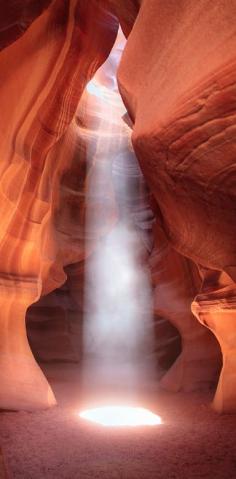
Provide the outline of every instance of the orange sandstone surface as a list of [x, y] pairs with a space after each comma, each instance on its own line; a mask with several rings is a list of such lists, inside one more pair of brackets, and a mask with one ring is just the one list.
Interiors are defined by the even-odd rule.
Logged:
[[[1, 2], [0, 40], [0, 284], [0, 409], [35, 409], [53, 406], [56, 402], [53, 392], [34, 358], [27, 339], [25, 320], [28, 307], [38, 302], [27, 314], [32, 323], [35, 316], [40, 318], [55, 307], [61, 311], [78, 310], [83, 314], [84, 261], [97, 246], [98, 239], [111, 230], [119, 215], [111, 179], [100, 171], [99, 179], [107, 193], [107, 202], [87, 204], [86, 193], [90, 188], [96, 162], [88, 163], [91, 134], [96, 145], [96, 124], [100, 119], [95, 106], [92, 111], [87, 94], [82, 95], [86, 85], [109, 55], [116, 38], [119, 21], [127, 40], [118, 73], [119, 89], [129, 116], [128, 123], [132, 130], [132, 142], [145, 184], [142, 201], [149, 203], [152, 227], [142, 237], [140, 251], [148, 266], [153, 289], [153, 306], [157, 335], [157, 356], [166, 345], [165, 334], [171, 334], [169, 352], [178, 342], [177, 329], [181, 337], [182, 353], [161, 380], [162, 387], [174, 391], [188, 391], [208, 387], [219, 379], [213, 406], [219, 411], [236, 411], [236, 352], [235, 348], [236, 292], [236, 232], [235, 221], [236, 197], [235, 144], [236, 122], [236, 1], [220, 0], [181, 0], [177, 2], [170, 0], [63, 0], [28, 2]], [[45, 332], [49, 345], [46, 352], [36, 354], [36, 358], [78, 360], [81, 353], [73, 352], [73, 340], [68, 328], [67, 317], [55, 311], [47, 320], [54, 322], [56, 334], [62, 332], [64, 350], [51, 355], [47, 352], [57, 346]], [[96, 231], [88, 232], [85, 225], [87, 207], [94, 209], [94, 216], [101, 219]], [[73, 334], [82, 335], [78, 323]], [[100, 73], [100, 83], [107, 76]], [[67, 297], [59, 292], [69, 291]], [[170, 321], [174, 329], [167, 329]], [[129, 174], [124, 166], [123, 175]], [[223, 360], [221, 373], [221, 352]]]

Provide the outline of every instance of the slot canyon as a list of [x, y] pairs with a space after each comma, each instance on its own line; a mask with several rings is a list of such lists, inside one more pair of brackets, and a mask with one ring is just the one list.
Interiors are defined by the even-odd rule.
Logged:
[[236, 476], [236, 0], [7, 0], [0, 0], [0, 405], [0, 479], [228, 479]]

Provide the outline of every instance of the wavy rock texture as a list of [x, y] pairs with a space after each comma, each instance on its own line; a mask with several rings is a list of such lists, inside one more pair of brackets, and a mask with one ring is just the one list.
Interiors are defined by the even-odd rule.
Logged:
[[[127, 123], [129, 119], [122, 120], [125, 110], [117, 90], [115, 72], [123, 47], [124, 40], [120, 34], [111, 55], [89, 84], [80, 101], [76, 115], [77, 142], [74, 168], [70, 167], [66, 175], [62, 177], [59, 186], [60, 208], [58, 219], [62, 228], [73, 238], [72, 232], [68, 228], [73, 225], [79, 236], [86, 244], [86, 268], [83, 262], [67, 267], [66, 272], [68, 276], [66, 285], [39, 301], [28, 313], [28, 328], [30, 341], [37, 358], [41, 360], [77, 360], [81, 358], [82, 350], [78, 347], [83, 333], [83, 317], [89, 321], [92, 316], [96, 315], [100, 303], [103, 302], [103, 315], [106, 315], [106, 306], [101, 296], [107, 294], [106, 285], [102, 283], [98, 292], [96, 264], [100, 259], [103, 263], [103, 253], [111, 231], [120, 236], [119, 225], [125, 223], [132, 234], [136, 246], [137, 269], [141, 264], [147, 269], [147, 260], [152, 247], [152, 226], [154, 217], [149, 205], [149, 194], [130, 142], [131, 130]], [[88, 340], [92, 345], [93, 354], [96, 354], [97, 343], [91, 339], [94, 335], [91, 330]], [[86, 225], [80, 221], [80, 214], [86, 212]], [[112, 338], [108, 336], [104, 341], [108, 344], [112, 342]], [[76, 215], [70, 216], [71, 204]], [[127, 240], [122, 234], [120, 240]], [[82, 166], [84, 167], [84, 181]], [[77, 346], [73, 346], [77, 339]], [[113, 268], [111, 263], [109, 269]]]
[[215, 409], [220, 412], [222, 411], [235, 412], [236, 382], [235, 359], [235, 328], [236, 306], [236, 289], [235, 284], [229, 276], [223, 272], [208, 270], [204, 270], [203, 275], [204, 279], [200, 293], [196, 297], [192, 305], [192, 310], [196, 317], [215, 334], [220, 344], [223, 358], [223, 364], [213, 404]]
[[[225, 271], [231, 277], [232, 283], [218, 291], [218, 286], [211, 284], [206, 295], [195, 298], [198, 306], [193, 308], [202, 322], [207, 309], [206, 321], [220, 342], [224, 364], [217, 393], [218, 410], [232, 409], [236, 398], [235, 368], [235, 350], [231, 341], [230, 357], [228, 343], [232, 335], [233, 323], [235, 319], [235, 268], [236, 264], [235, 197], [236, 189], [235, 185], [236, 77], [235, 57], [236, 45], [236, 32], [235, 27], [236, 3], [223, 0], [206, 2], [202, 0], [198, 2], [181, 0], [177, 3], [159, 0], [147, 0], [142, 2], [138, 16], [128, 40], [119, 72], [120, 90], [130, 115], [134, 122], [133, 143], [145, 177], [155, 197], [160, 210], [160, 219], [170, 243], [178, 252], [210, 270]], [[221, 328], [229, 335], [227, 339]]]
[[53, 0], [37, 0], [37, 3], [33, 0], [27, 0], [23, 1], [19, 0], [9, 0], [6, 4], [5, 0], [0, 0], [0, 9], [1, 13], [0, 22], [0, 50], [1, 50], [15, 41], [22, 36], [24, 32], [28, 29], [31, 24], [50, 4]]
[[[176, 327], [180, 334], [182, 350], [181, 353], [173, 365], [164, 376], [161, 381], [162, 387], [168, 390], [175, 391], [189, 391], [205, 389], [215, 386], [217, 381], [221, 362], [220, 351], [216, 340], [210, 331], [200, 324], [193, 315], [191, 311], [191, 304], [201, 284], [200, 276], [196, 267], [191, 260], [184, 257], [172, 248], [160, 226], [156, 223], [154, 234], [154, 247], [149, 260], [155, 287], [154, 292], [154, 311], [162, 318], [169, 321]], [[167, 350], [166, 340], [164, 343], [164, 350]], [[161, 340], [157, 337], [157, 343]]]
[[[47, 293], [59, 286], [65, 281], [64, 265], [77, 261], [84, 255], [84, 240], [78, 232], [84, 221], [84, 206], [82, 202], [76, 227], [69, 221], [74, 213], [72, 205], [75, 196], [67, 192], [68, 204], [67, 223], [62, 225], [61, 200], [58, 187], [61, 177], [66, 178], [66, 173], [72, 165], [70, 174], [73, 178], [74, 155], [77, 135], [75, 124], [72, 120], [77, 108], [79, 99], [86, 83], [107, 56], [116, 37], [117, 23], [96, 1], [58, 1], [53, 3], [28, 29], [22, 37], [0, 53], [0, 92], [1, 114], [0, 144], [1, 166], [0, 196], [1, 210], [0, 246], [1, 250], [0, 271], [1, 294], [0, 343], [0, 407], [13, 409], [46, 407], [55, 404], [53, 393], [35, 361], [28, 345], [25, 328], [25, 313], [29, 305], [36, 301], [41, 294]], [[16, 374], [16, 363], [20, 369], [20, 374]]]
[[[236, 35], [235, 28], [236, 2], [224, 0], [207, 1], [137, 0], [63, 0], [28, 2], [11, 1], [1, 8], [0, 35], [0, 96], [1, 111], [0, 128], [0, 201], [1, 207], [0, 230], [0, 306], [0, 408], [33, 409], [55, 404], [53, 393], [34, 359], [28, 344], [25, 328], [25, 311], [43, 295], [51, 294], [31, 310], [31, 341], [38, 341], [40, 331], [48, 347], [38, 352], [38, 358], [46, 360], [58, 359], [63, 351], [64, 359], [77, 360], [81, 349], [73, 350], [72, 337], [81, 337], [81, 326], [67, 318], [68, 311], [83, 311], [83, 284], [76, 286], [84, 273], [83, 260], [93, 252], [99, 239], [111, 229], [122, 209], [115, 183], [116, 174], [137, 181], [131, 201], [130, 216], [136, 225], [140, 240], [138, 250], [143, 262], [149, 262], [154, 290], [154, 310], [158, 337], [162, 324], [166, 335], [166, 319], [178, 328], [182, 338], [182, 352], [178, 360], [162, 380], [163, 386], [173, 390], [199, 388], [214, 381], [219, 367], [219, 352], [211, 330], [220, 344], [223, 357], [223, 365], [214, 403], [218, 411], [235, 410], [236, 378], [234, 329], [236, 293], [235, 186], [235, 113], [236, 109], [235, 68]], [[128, 40], [119, 72], [120, 91], [133, 123], [133, 143], [142, 171], [154, 198], [153, 205], [157, 221], [154, 232], [154, 249], [150, 248], [152, 216], [147, 206], [150, 199], [141, 174], [132, 161], [132, 154], [122, 168], [115, 168], [113, 180], [92, 157], [95, 152], [100, 159], [104, 153], [101, 123], [109, 132], [109, 122], [96, 116], [99, 109], [99, 96], [91, 109], [88, 93], [79, 101], [86, 84], [109, 54], [116, 35], [117, 23], [114, 14], [118, 16]], [[99, 200], [90, 195], [95, 175], [107, 194]], [[127, 142], [120, 144], [121, 129], [115, 141], [110, 130], [110, 138], [113, 148], [131, 149]], [[55, 316], [41, 326], [36, 324], [47, 309]], [[111, 78], [99, 72], [97, 80], [111, 89]], [[95, 220], [93, 228], [84, 228], [88, 209]], [[169, 340], [177, 347], [178, 339], [173, 329]], [[189, 307], [195, 295], [192, 310], [202, 324], [194, 320]], [[55, 351], [57, 339], [64, 346], [59, 351]], [[65, 281], [67, 273], [68, 279], [64, 289], [57, 290]], [[161, 342], [159, 338], [157, 355], [161, 355]], [[21, 373], [16, 375], [16, 362]], [[58, 295], [61, 308], [57, 310]], [[201, 280], [195, 265], [199, 267]]]
[[[149, 268], [148, 259], [153, 248], [153, 231], [154, 216], [150, 206], [150, 195], [130, 143], [131, 129], [126, 123], [130, 123], [128, 118], [121, 120], [125, 110], [118, 94], [115, 77], [115, 69], [121, 52], [123, 40], [120, 34], [109, 58], [89, 84], [80, 101], [76, 115], [77, 143], [74, 157], [75, 167], [69, 169], [66, 175], [61, 178], [59, 187], [60, 207], [59, 217], [61, 226], [68, 234], [70, 225], [74, 226], [82, 239], [87, 242], [92, 239], [93, 247], [87, 250], [87, 254], [94, 250], [94, 254], [86, 258], [86, 267], [83, 261], [66, 267], [67, 281], [64, 286], [44, 297], [29, 309], [27, 317], [29, 340], [36, 358], [40, 361], [80, 361], [83, 356], [83, 339], [87, 321], [96, 315], [103, 302], [103, 316], [109, 306], [101, 297], [107, 293], [106, 286], [102, 283], [98, 292], [96, 265], [99, 257], [104, 270], [103, 252], [111, 230], [116, 231], [115, 223], [126, 222], [135, 240], [137, 268]], [[144, 355], [152, 356], [152, 364], [156, 365], [157, 372], [161, 374], [160, 368], [165, 371], [177, 357], [180, 347], [178, 331], [169, 324], [169, 306], [163, 304], [154, 314], [155, 343], [149, 343], [146, 337], [146, 347], [143, 336], [147, 335], [152, 324], [145, 326], [151, 305], [146, 304], [143, 313], [144, 335], [141, 337], [142, 343], [139, 354], [144, 361]], [[102, 352], [99, 348], [98, 333], [95, 337], [93, 328], [87, 335], [90, 353], [98, 358], [107, 353], [108, 345], [112, 345], [112, 335], [99, 339], [105, 342]], [[71, 203], [74, 212], [80, 213], [86, 203], [86, 227], [76, 218], [69, 215]], [[144, 284], [141, 296], [138, 286], [136, 327], [142, 306], [140, 300], [144, 295]], [[159, 297], [159, 291], [154, 280], [158, 273], [155, 263], [151, 269], [153, 283]], [[82, 164], [86, 165], [86, 189], [82, 174]], [[190, 310], [180, 312], [181, 316], [191, 315]], [[171, 287], [167, 281], [167, 290]]]
[[127, 37], [132, 29], [134, 23], [138, 14], [140, 8], [141, 0], [102, 0], [105, 6], [111, 10], [115, 16], [119, 18], [119, 21], [124, 34]]

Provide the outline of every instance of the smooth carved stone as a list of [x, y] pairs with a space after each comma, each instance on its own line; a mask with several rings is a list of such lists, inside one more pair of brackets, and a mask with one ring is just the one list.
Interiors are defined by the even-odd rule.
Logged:
[[215, 335], [220, 344], [223, 360], [223, 364], [216, 393], [214, 398], [213, 405], [216, 410], [220, 412], [235, 412], [236, 390], [236, 334], [235, 327], [236, 305], [236, 290], [235, 283], [224, 273], [209, 271], [205, 271], [203, 284], [201, 292], [197, 295], [192, 305], [192, 310], [201, 323], [208, 327]]
[[37, 3], [33, 0], [10, 0], [6, 3], [5, 0], [0, 0], [0, 9], [1, 13], [0, 22], [0, 50], [6, 47], [15, 41], [22, 36], [24, 32], [28, 29], [31, 24], [50, 4], [52, 0], [37, 0]]
[[[236, 41], [235, 29], [236, 3], [225, 0], [209, 1], [207, 7], [204, 0], [197, 1], [148, 0], [143, 2], [126, 46], [118, 73], [120, 89], [125, 104], [134, 123], [133, 144], [143, 172], [159, 207], [159, 219], [172, 246], [183, 255], [190, 258], [196, 263], [212, 270], [225, 271], [235, 283], [236, 273], [236, 245], [235, 212], [236, 204], [235, 171], [236, 97], [236, 65], [235, 61]], [[216, 298], [211, 317], [207, 314], [206, 324], [210, 323], [221, 345], [227, 341], [221, 338], [221, 329], [229, 317], [229, 338], [236, 318], [234, 304], [216, 316], [217, 301], [221, 311], [223, 302], [227, 303], [227, 291], [221, 290], [221, 298]], [[219, 404], [219, 390], [225, 393], [219, 409], [227, 409], [227, 400], [231, 404], [232, 388], [221, 386], [229, 383], [236, 369], [231, 356], [229, 369], [226, 355], [215, 402]]]
[[37, 294], [37, 281], [32, 279], [7, 277], [3, 278], [1, 274], [0, 287], [0, 303], [1, 307], [0, 322], [1, 326], [0, 345], [0, 381], [1, 385], [0, 392], [0, 408], [13, 410], [20, 409], [25, 409], [30, 410], [52, 406], [56, 404], [55, 398], [49, 385], [41, 370], [35, 361], [28, 343], [25, 328], [25, 316], [28, 305], [34, 301]]
[[121, 118], [124, 108], [117, 91], [113, 91], [116, 85], [114, 68], [120, 53], [118, 37], [114, 53], [96, 74], [94, 78], [85, 90], [79, 102], [75, 117], [62, 141], [59, 142], [57, 150], [57, 161], [65, 157], [67, 161], [63, 166], [63, 172], [59, 179], [57, 187], [57, 195], [53, 204], [53, 224], [57, 237], [57, 241], [60, 245], [60, 253], [65, 264], [70, 264], [65, 269], [67, 280], [64, 286], [42, 298], [29, 309], [27, 316], [27, 327], [30, 343], [36, 358], [40, 361], [79, 361], [82, 355], [83, 323], [83, 317], [86, 313], [86, 308], [91, 307], [92, 301], [88, 305], [84, 306], [85, 284], [88, 289], [88, 279], [85, 280], [85, 272], [84, 257], [88, 265], [89, 261], [88, 257], [99, 247], [101, 239], [109, 233], [118, 219], [118, 209], [115, 198], [115, 190], [112, 180], [112, 170], [111, 165], [115, 155], [119, 154], [119, 147], [124, 144], [124, 132], [129, 139], [130, 133]]
[[[109, 211], [104, 211], [104, 201], [100, 202], [99, 215], [101, 221], [89, 232], [85, 230], [86, 196], [92, 185], [92, 174], [87, 175], [86, 126], [82, 110], [75, 116], [80, 98], [86, 84], [110, 52], [117, 30], [116, 12], [120, 18], [125, 34], [130, 35], [119, 73], [121, 93], [134, 125], [133, 142], [143, 173], [157, 201], [156, 216], [171, 244], [181, 255], [177, 254], [168, 246], [164, 254], [159, 245], [154, 254], [154, 281], [162, 293], [168, 282], [167, 296], [173, 298], [173, 284], [182, 279], [176, 287], [179, 297], [175, 312], [163, 305], [157, 294], [156, 311], [166, 315], [179, 328], [183, 341], [183, 353], [162, 382], [176, 390], [209, 381], [218, 363], [214, 338], [195, 321], [188, 310], [193, 291], [190, 284], [192, 269], [186, 273], [187, 257], [207, 268], [228, 273], [226, 284], [223, 272], [218, 286], [204, 273], [203, 289], [192, 305], [195, 315], [212, 330], [220, 343], [223, 355], [223, 366], [214, 406], [219, 410], [235, 410], [235, 366], [233, 345], [235, 312], [235, 164], [235, 54], [236, 40], [234, 20], [236, 12], [236, 3], [225, 0], [210, 1], [206, 10], [205, 0], [182, 0], [178, 2], [158, 0], [135, 1], [110, 0], [56, 0], [40, 15], [49, 2], [24, 2], [24, 9], [12, 2], [3, 11], [0, 27], [0, 47], [7, 47], [0, 54], [0, 99], [1, 109], [0, 132], [0, 246], [1, 250], [0, 267], [0, 363], [1, 377], [0, 408], [32, 409], [54, 405], [55, 399], [49, 385], [35, 361], [28, 344], [25, 328], [26, 309], [43, 294], [48, 294], [65, 281], [64, 266], [81, 261], [92, 252], [98, 238], [107, 232], [115, 219], [112, 186], [109, 182]], [[142, 233], [140, 242], [146, 254], [149, 247], [148, 235]], [[97, 215], [97, 202], [91, 195], [88, 207]], [[100, 186], [105, 187], [108, 179], [100, 167]], [[91, 173], [99, 168], [95, 161]], [[100, 158], [104, 153], [100, 140]], [[87, 112], [86, 99], [81, 104]]]
[[123, 31], [126, 37], [130, 34], [131, 31], [139, 11], [141, 0], [102, 0], [105, 6], [113, 12], [119, 19], [120, 24]]
[[[25, 315], [27, 308], [41, 296], [60, 286], [66, 278], [63, 266], [80, 260], [84, 253], [84, 242], [76, 239], [75, 228], [70, 227], [70, 235], [61, 230], [57, 215], [60, 202], [59, 187], [62, 175], [72, 162], [76, 143], [76, 128], [72, 121], [85, 85], [109, 53], [116, 35], [117, 21], [96, 1], [65, 1], [57, 0], [41, 15], [37, 18], [23, 35], [0, 53], [0, 99], [1, 109], [0, 132], [0, 201], [1, 207], [0, 230], [0, 249], [1, 307], [0, 330], [1, 341], [0, 352], [1, 385], [0, 398], [0, 408], [31, 409], [55, 405], [55, 398], [46, 380], [34, 359], [28, 344], [25, 327]], [[68, 230], [73, 221], [73, 216], [68, 223]], [[17, 370], [17, 360], [21, 366]]]
[[131, 116], [135, 121], [133, 137], [134, 146], [146, 178], [158, 202], [163, 218], [166, 231], [173, 245], [183, 254], [190, 257], [196, 262], [214, 269], [222, 269], [230, 267], [233, 275], [236, 245], [234, 225], [235, 209], [235, 139], [236, 92], [235, 81], [236, 75], [235, 58], [236, 40], [234, 19], [236, 12], [236, 3], [223, 0], [211, 1], [206, 11], [204, 1], [196, 2], [190, 1], [187, 6], [184, 0], [174, 6], [172, 1], [148, 0], [142, 6], [126, 46], [119, 71], [119, 80], [121, 92]]
[[164, 376], [161, 381], [161, 386], [166, 389], [177, 392], [181, 390], [186, 391], [205, 389], [216, 385], [220, 367], [220, 351], [216, 340], [209, 330], [202, 326], [193, 315], [191, 311], [191, 304], [200, 284], [200, 278], [197, 270], [192, 262], [175, 251], [170, 245], [165, 235], [157, 224], [154, 231], [154, 248], [149, 260], [154, 286], [154, 309], [155, 313], [169, 321], [175, 326], [181, 335], [182, 351], [174, 364]]
[[[105, 242], [107, 235], [119, 218], [126, 219], [138, 235], [140, 241], [136, 241], [136, 251], [137, 261], [145, 266], [152, 247], [152, 226], [154, 219], [150, 206], [150, 194], [130, 144], [131, 131], [122, 119], [124, 109], [117, 91], [115, 72], [124, 41], [120, 33], [108, 60], [99, 70], [83, 94], [68, 139], [68, 146], [74, 143], [74, 132], [76, 132], [76, 145], [71, 163], [69, 162], [60, 180], [55, 218], [58, 232], [63, 233], [68, 237], [68, 248], [65, 241], [60, 243], [63, 248], [63, 256], [72, 261], [72, 245], [76, 240], [77, 250], [81, 250], [81, 258], [85, 255], [86, 244], [86, 257], [94, 249], [103, 264], [102, 253], [98, 252], [101, 241]], [[82, 261], [66, 268], [67, 280], [66, 285], [39, 300], [27, 313], [27, 328], [31, 346], [37, 359], [43, 361], [59, 360], [64, 361], [77, 361], [81, 358], [84, 317], [89, 318], [94, 315], [98, 306], [94, 294], [98, 287], [94, 282], [95, 272], [93, 255], [86, 260], [87, 269], [92, 271], [91, 277], [84, 278], [85, 269]], [[175, 360], [179, 349], [179, 339], [174, 328], [163, 318], [155, 318], [155, 362], [165, 368]], [[92, 220], [84, 222], [85, 217], [84, 210], [87, 218], [92, 214]], [[111, 337], [105, 340], [104, 352], [107, 348], [105, 343], [111, 343]], [[158, 267], [153, 272], [158, 281]], [[177, 347], [169, 342], [171, 338], [177, 343]], [[84, 303], [85, 289], [86, 280], [86, 306]], [[148, 313], [147, 309], [144, 313], [144, 323]], [[69, 157], [61, 145], [62, 153]], [[166, 311], [165, 317], [169, 318], [169, 311]], [[101, 285], [101, 295], [105, 294]], [[96, 353], [94, 343], [92, 353]], [[97, 184], [97, 174], [99, 179], [99, 184]], [[101, 174], [98, 170], [102, 167]]]

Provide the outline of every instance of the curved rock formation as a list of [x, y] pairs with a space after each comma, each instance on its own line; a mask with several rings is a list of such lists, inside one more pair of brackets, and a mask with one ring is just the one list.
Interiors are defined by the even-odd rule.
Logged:
[[48, 7], [52, 0], [37, 0], [37, 3], [33, 0], [27, 0], [23, 1], [15, 0], [10, 0], [6, 3], [4, 0], [0, 0], [0, 9], [1, 13], [0, 22], [0, 50], [1, 50], [15, 41], [22, 36], [24, 32], [28, 29], [32, 22]]
[[[0, 357], [0, 407], [14, 409], [44, 407], [55, 404], [55, 399], [49, 386], [34, 359], [27, 342], [25, 327], [25, 314], [28, 306], [37, 300], [39, 296], [53, 290], [65, 281], [63, 266], [79, 259], [84, 253], [83, 242], [67, 229], [66, 234], [59, 226], [58, 216], [60, 209], [58, 194], [59, 180], [72, 162], [76, 144], [76, 127], [71, 122], [77, 108], [79, 99], [86, 83], [107, 56], [115, 39], [118, 22], [95, 1], [66, 1], [56, 0], [28, 29], [21, 37], [0, 53], [0, 92], [1, 114], [0, 145], [1, 164], [0, 195], [1, 210], [0, 229], [1, 258], [0, 262], [1, 302], [0, 333], [1, 338]], [[20, 365], [20, 374], [16, 374], [16, 363]]]
[[[115, 164], [113, 181], [101, 162], [92, 161], [96, 152], [101, 159], [106, 148], [98, 124], [102, 119], [104, 128], [109, 130], [108, 112], [103, 119], [94, 117], [87, 93], [80, 99], [86, 84], [109, 54], [117, 33], [117, 15], [128, 40], [119, 71], [120, 90], [133, 125], [133, 145], [143, 173], [153, 196], [152, 206], [157, 222], [154, 232], [154, 247], [151, 253], [149, 223], [148, 232], [142, 227], [147, 218], [145, 184], [140, 174], [131, 199], [131, 218], [135, 219], [140, 241], [137, 249], [143, 262], [149, 262], [154, 288], [154, 307], [156, 317], [172, 321], [182, 336], [182, 353], [173, 367], [162, 380], [162, 385], [173, 390], [198, 388], [214, 381], [219, 365], [219, 353], [212, 331], [221, 345], [223, 365], [214, 405], [220, 411], [235, 410], [236, 382], [234, 323], [236, 316], [235, 162], [236, 96], [236, 32], [235, 27], [236, 1], [220, 0], [204, 0], [164, 0], [47, 0], [20, 2], [12, 0], [1, 8], [0, 33], [0, 102], [1, 108], [0, 131], [0, 306], [0, 408], [31, 409], [55, 404], [53, 393], [33, 357], [26, 338], [25, 317], [27, 308], [42, 296], [54, 291], [66, 281], [66, 265], [73, 298], [76, 278], [83, 276], [83, 260], [93, 251], [98, 239], [110, 230], [118, 215], [115, 196], [122, 198], [124, 192], [115, 188], [116, 175], [135, 176], [137, 172], [129, 158], [120, 171]], [[93, 195], [93, 179], [95, 174], [106, 194], [100, 198]], [[120, 131], [112, 149], [124, 148], [132, 156], [128, 143], [119, 141]], [[57, 320], [57, 327], [68, 340], [65, 322]], [[84, 227], [88, 211], [95, 221], [90, 229]], [[100, 81], [109, 83], [112, 79], [100, 72]], [[134, 196], [137, 185], [141, 186], [140, 195]], [[16, 362], [21, 373], [16, 375]], [[122, 200], [118, 209], [122, 216]], [[48, 304], [45, 298], [40, 305]]]
[[200, 292], [196, 297], [192, 305], [192, 310], [201, 323], [211, 330], [215, 335], [220, 344], [223, 358], [223, 364], [213, 404], [215, 409], [220, 412], [224, 411], [229, 412], [235, 412], [236, 386], [235, 353], [235, 330], [236, 308], [236, 289], [235, 284], [229, 276], [223, 272], [208, 270], [204, 270], [202, 287]]
[[154, 310], [156, 314], [172, 323], [180, 333], [182, 350], [179, 356], [173, 365], [161, 380], [162, 387], [171, 391], [189, 391], [205, 389], [215, 386], [217, 382], [221, 361], [219, 348], [216, 340], [210, 331], [200, 324], [193, 315], [191, 311], [191, 304], [195, 296], [199, 289], [201, 282], [198, 270], [191, 260], [184, 257], [172, 248], [160, 226], [156, 223], [154, 239], [154, 247], [151, 256], [149, 260], [155, 287], [154, 292]]
[[[98, 312], [102, 301], [103, 317], [109, 316], [108, 321], [112, 324], [112, 315], [106, 315], [109, 308], [107, 293], [112, 303], [112, 310], [116, 309], [117, 323], [113, 325], [126, 344], [126, 335], [119, 330], [120, 320], [125, 332], [126, 307], [131, 308], [128, 303], [124, 308], [124, 297], [119, 300], [117, 294], [111, 299], [112, 292], [108, 292], [105, 284], [98, 279], [96, 266], [100, 261], [102, 270], [107, 269], [106, 274], [112, 278], [112, 266], [116, 258], [110, 257], [110, 263], [105, 265], [104, 252], [108, 243], [111, 249], [118, 246], [118, 237], [123, 242], [128, 243], [128, 236], [135, 246], [136, 272], [143, 277], [142, 269], [147, 269], [149, 256], [153, 246], [152, 226], [154, 221], [154, 215], [150, 208], [150, 195], [130, 143], [131, 130], [128, 126], [129, 119], [121, 120], [125, 110], [118, 94], [115, 75], [116, 65], [122, 52], [124, 40], [120, 34], [108, 59], [89, 84], [80, 101], [76, 115], [77, 142], [73, 162], [60, 180], [58, 197], [60, 206], [57, 216], [57, 230], [63, 230], [72, 240], [73, 236], [72, 225], [78, 236], [86, 243], [86, 256], [93, 248], [95, 253], [86, 259], [86, 268], [83, 262], [66, 267], [67, 281], [64, 286], [44, 297], [29, 309], [27, 316], [29, 338], [36, 358], [41, 361], [80, 361], [84, 345], [82, 341], [86, 332], [86, 342], [90, 343], [89, 350], [93, 356], [111, 353], [112, 338], [117, 341], [116, 335], [101, 331]], [[164, 370], [175, 360], [179, 349], [179, 337], [175, 330], [168, 323], [169, 310], [160, 316], [156, 310], [154, 327], [156, 332], [155, 351], [153, 349], [154, 341], [147, 342], [152, 320], [150, 315], [151, 303], [144, 305], [145, 290], [139, 279], [137, 299], [136, 312], [133, 319], [133, 338], [137, 336], [136, 328], [141, 328], [140, 319], [142, 314], [143, 333], [140, 338], [139, 355], [143, 362], [148, 355], [153, 357], [152, 363], [156, 365], [160, 364]], [[86, 226], [80, 219], [85, 207], [86, 214]], [[104, 343], [103, 350], [99, 350], [99, 337]], [[121, 225], [125, 226], [123, 236], [120, 229]], [[128, 255], [134, 256], [134, 251], [128, 251]], [[152, 267], [154, 277], [158, 272]], [[128, 314], [127, 321], [130, 329], [130, 319]], [[90, 325], [94, 317], [95, 326]], [[113, 229], [112, 238], [109, 232]], [[115, 345], [116, 354], [119, 348]], [[119, 223], [114, 228], [114, 222]], [[126, 348], [124, 343], [120, 348]], [[98, 332], [94, 334], [97, 326]], [[146, 348], [144, 339], [146, 335]]]
[[[234, 351], [229, 355], [229, 340], [221, 330], [228, 316], [231, 320], [226, 322], [232, 325], [235, 318], [235, 268], [236, 264], [235, 207], [235, 188], [236, 70], [235, 66], [236, 34], [235, 27], [236, 3], [225, 0], [209, 1], [202, 0], [198, 2], [181, 0], [178, 4], [171, 1], [147, 0], [142, 5], [126, 46], [119, 72], [119, 81], [121, 93], [130, 115], [134, 122], [133, 143], [145, 177], [155, 197], [160, 209], [160, 219], [171, 245], [180, 253], [208, 269], [227, 272], [233, 282], [219, 293], [212, 284], [206, 296], [197, 296], [194, 309], [203, 324], [204, 312], [211, 310], [206, 319], [221, 345], [224, 364], [216, 397], [221, 396], [219, 410], [228, 410], [228, 405], [235, 403], [236, 395]], [[209, 314], [215, 318], [209, 321]], [[211, 304], [211, 296], [216, 299]]]
[[132, 29], [140, 8], [141, 0], [102, 0], [103, 4], [112, 11], [115, 16], [119, 18], [120, 25], [126, 37], [129, 35]]

